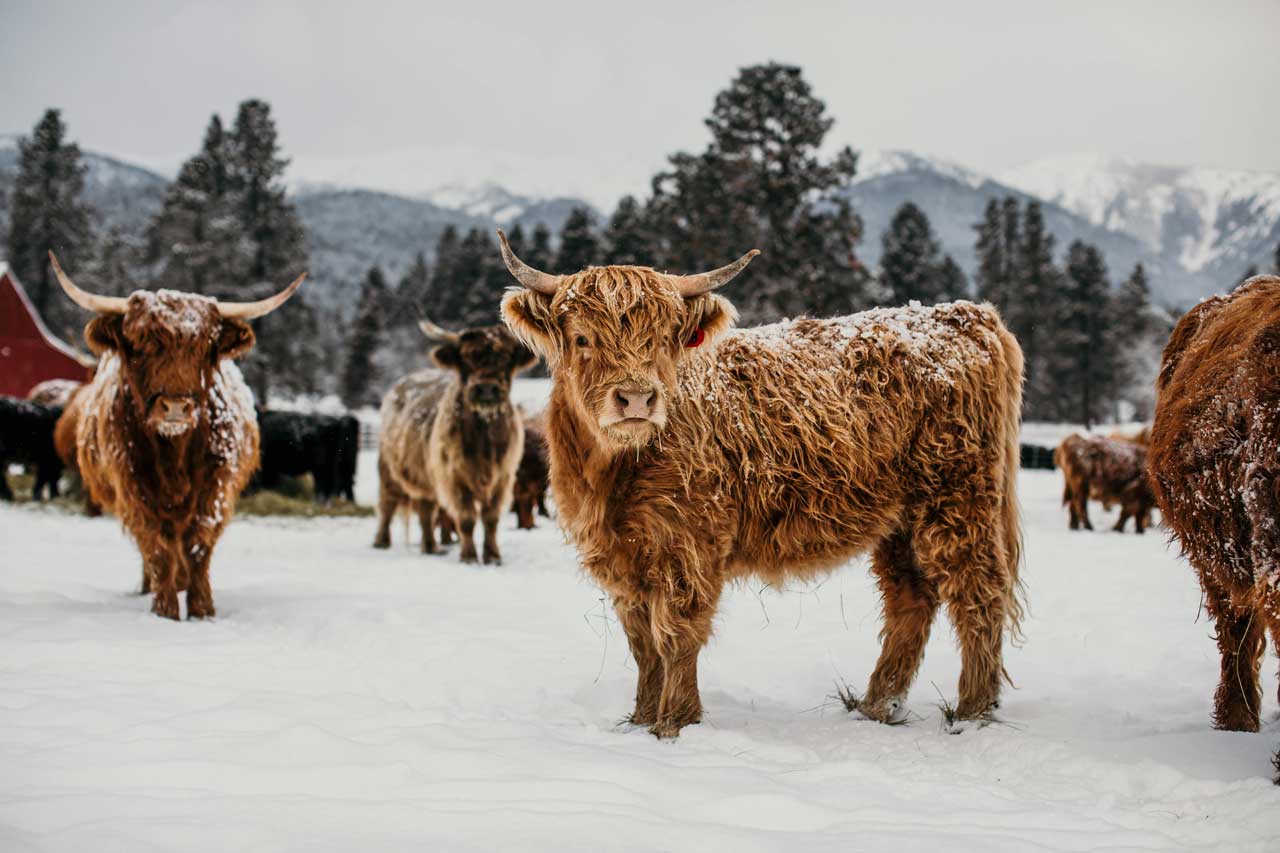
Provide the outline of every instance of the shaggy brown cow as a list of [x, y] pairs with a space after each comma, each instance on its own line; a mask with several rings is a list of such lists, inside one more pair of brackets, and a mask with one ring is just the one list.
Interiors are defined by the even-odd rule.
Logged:
[[515, 472], [523, 449], [523, 427], [509, 396], [513, 376], [536, 363], [536, 357], [499, 325], [450, 333], [426, 321], [420, 326], [433, 345], [433, 361], [448, 372], [426, 370], [401, 379], [384, 397], [379, 448], [380, 499], [379, 523], [373, 547], [390, 547], [390, 522], [400, 508], [412, 503], [420, 519], [423, 553], [436, 553], [434, 531], [439, 507], [456, 523], [462, 544], [459, 558], [468, 563], [478, 560], [473, 533], [478, 515], [484, 526], [483, 563], [501, 563], [496, 524], [511, 502]]
[[[80, 384], [71, 394], [62, 413], [54, 428], [54, 444], [58, 455], [67, 469], [77, 476], [80, 476], [77, 454], [77, 438], [79, 424], [88, 395], [89, 384]], [[81, 487], [84, 493], [85, 511], [88, 516], [95, 517], [101, 515], [101, 508], [95, 503], [81, 476]]]
[[506, 264], [523, 287], [507, 294], [501, 311], [512, 331], [548, 357], [554, 382], [547, 416], [552, 488], [561, 525], [575, 541], [585, 567], [611, 596], [639, 669], [633, 721], [666, 738], [702, 718], [696, 668], [726, 582], [752, 573], [780, 587], [788, 578], [807, 579], [870, 550], [884, 603], [883, 648], [859, 710], [882, 722], [901, 716], [939, 604], [946, 602], [962, 649], [958, 715], [963, 719], [986, 718], [997, 705], [1003, 675], [1002, 633], [1018, 625], [1020, 527], [1015, 496], [1022, 373], [1022, 352], [991, 307], [967, 303], [879, 310], [832, 320], [802, 320], [730, 333], [736, 311], [714, 291], [745, 267], [755, 253], [714, 272], [678, 277], [635, 266], [594, 267], [570, 276], [551, 276], [524, 265], [501, 239]]
[[170, 619], [179, 619], [178, 588], [186, 588], [188, 616], [195, 619], [216, 615], [208, 574], [212, 550], [233, 512], [236, 499], [257, 466], [259, 441], [252, 396], [232, 360], [250, 351], [255, 337], [247, 321], [264, 315], [282, 305], [302, 283], [302, 275], [277, 296], [251, 303], [223, 303], [207, 297], [170, 291], [136, 291], [127, 298], [93, 295], [77, 288], [50, 255], [60, 286], [76, 304], [98, 314], [86, 327], [85, 340], [100, 359], [95, 378], [86, 387], [76, 427], [76, 451], [79, 470], [92, 499], [118, 516], [137, 544], [143, 558], [143, 591], [154, 591], [152, 612]]
[[518, 528], [532, 530], [535, 526], [535, 509], [540, 516], [550, 517], [544, 501], [549, 485], [549, 472], [546, 439], [540, 418], [529, 418], [524, 421], [524, 448], [516, 474], [512, 506], [518, 518]]
[[1134, 518], [1135, 533], [1142, 534], [1150, 522], [1150, 511], [1155, 502], [1146, 473], [1146, 447], [1136, 441], [1071, 434], [1054, 452], [1054, 462], [1064, 475], [1063, 504], [1069, 507], [1069, 529], [1094, 529], [1088, 515], [1087, 503], [1090, 498], [1101, 501], [1108, 510], [1113, 503], [1120, 504], [1121, 512], [1113, 530], [1122, 533], [1129, 517]]
[[1221, 674], [1215, 697], [1213, 720], [1218, 729], [1257, 732], [1260, 722], [1260, 668], [1266, 629], [1280, 648], [1280, 276], [1259, 276], [1242, 283], [1232, 294], [1203, 301], [1179, 321], [1165, 350], [1157, 384], [1157, 397], [1150, 455], [1150, 472], [1161, 511], [1200, 579], [1207, 607], [1214, 619], [1221, 658]]

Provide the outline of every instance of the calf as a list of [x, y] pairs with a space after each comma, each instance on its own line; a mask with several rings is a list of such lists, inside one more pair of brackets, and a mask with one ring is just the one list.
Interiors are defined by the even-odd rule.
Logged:
[[523, 450], [524, 428], [509, 396], [513, 376], [536, 363], [536, 357], [499, 325], [451, 334], [425, 321], [420, 327], [433, 346], [432, 358], [443, 371], [426, 370], [401, 379], [384, 397], [379, 449], [380, 517], [373, 547], [390, 547], [390, 522], [398, 510], [412, 503], [417, 512], [422, 530], [422, 551], [436, 553], [434, 533], [438, 508], [445, 510], [456, 525], [462, 543], [460, 557], [464, 563], [478, 560], [473, 532], [478, 516], [484, 525], [483, 562], [501, 562], [496, 533], [498, 520], [510, 504], [516, 469]]
[[1093, 531], [1087, 507], [1089, 498], [1101, 501], [1108, 510], [1113, 502], [1121, 506], [1120, 516], [1113, 529], [1122, 533], [1129, 517], [1134, 518], [1135, 533], [1142, 534], [1150, 522], [1150, 512], [1155, 502], [1146, 473], [1146, 447], [1132, 440], [1121, 440], [1073, 434], [1066, 438], [1054, 453], [1054, 462], [1064, 475], [1063, 504], [1069, 506], [1069, 526], [1073, 531], [1082, 527]]

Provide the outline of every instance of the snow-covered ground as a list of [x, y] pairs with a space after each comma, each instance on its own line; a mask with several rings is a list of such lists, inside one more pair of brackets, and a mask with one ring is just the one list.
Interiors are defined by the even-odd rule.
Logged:
[[[1002, 724], [951, 736], [940, 727], [939, 693], [954, 699], [959, 662], [946, 621], [939, 621], [909, 703], [913, 721], [897, 728], [854, 719], [828, 698], [840, 678], [861, 689], [877, 655], [878, 608], [872, 582], [861, 564], [846, 566], [820, 585], [777, 592], [749, 583], [727, 595], [700, 673], [707, 718], [671, 743], [617, 724], [630, 707], [635, 676], [624, 638], [599, 590], [577, 570], [574, 552], [546, 520], [532, 533], [503, 528], [504, 566], [482, 569], [407, 549], [399, 526], [390, 553], [372, 550], [373, 520], [235, 520], [214, 557], [213, 581], [219, 617], [207, 623], [173, 623], [149, 615], [147, 600], [129, 592], [138, 583], [138, 557], [112, 519], [89, 520], [45, 507], [0, 505], [0, 850], [655, 850], [1280, 850], [1280, 789], [1270, 784], [1270, 756], [1280, 744], [1274, 656], [1265, 665], [1264, 733], [1215, 733], [1208, 721], [1219, 661], [1192, 572], [1168, 551], [1161, 534], [1069, 533], [1058, 504], [1059, 480], [1051, 471], [1023, 473], [1031, 613], [1025, 647], [1009, 650], [1007, 664], [1018, 689], [1007, 691]], [[376, 486], [364, 476], [359, 489], [367, 501]]]

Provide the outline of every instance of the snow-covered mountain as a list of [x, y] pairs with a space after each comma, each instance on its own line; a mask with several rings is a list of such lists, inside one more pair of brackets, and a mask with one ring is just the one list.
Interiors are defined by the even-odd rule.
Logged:
[[1000, 174], [1000, 181], [1065, 207], [1097, 225], [1134, 236], [1152, 251], [1193, 273], [1202, 273], [1216, 278], [1238, 276], [1252, 263], [1266, 269], [1280, 239], [1280, 174], [1197, 167], [1169, 167], [1095, 155], [1078, 155], [1037, 161]]

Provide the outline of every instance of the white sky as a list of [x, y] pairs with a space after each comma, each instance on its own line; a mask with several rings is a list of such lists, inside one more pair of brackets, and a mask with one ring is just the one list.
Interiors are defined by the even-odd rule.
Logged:
[[1280, 171], [1280, 2], [994, 2], [908, 3], [729, 2], [569, 3], [550, 2], [258, 3], [0, 2], [0, 131], [27, 132], [47, 105], [62, 107], [73, 138], [88, 148], [170, 169], [196, 149], [213, 110], [230, 119], [239, 100], [256, 95], [270, 101], [298, 176], [381, 184], [402, 181], [405, 190], [493, 176], [523, 190], [576, 192], [597, 199], [625, 191], [642, 192], [668, 152], [702, 148], [711, 100], [741, 66], [771, 59], [799, 64], [837, 122], [832, 140], [861, 148], [902, 148], [939, 156], [991, 173], [1049, 156], [1088, 151], [1155, 162]]

